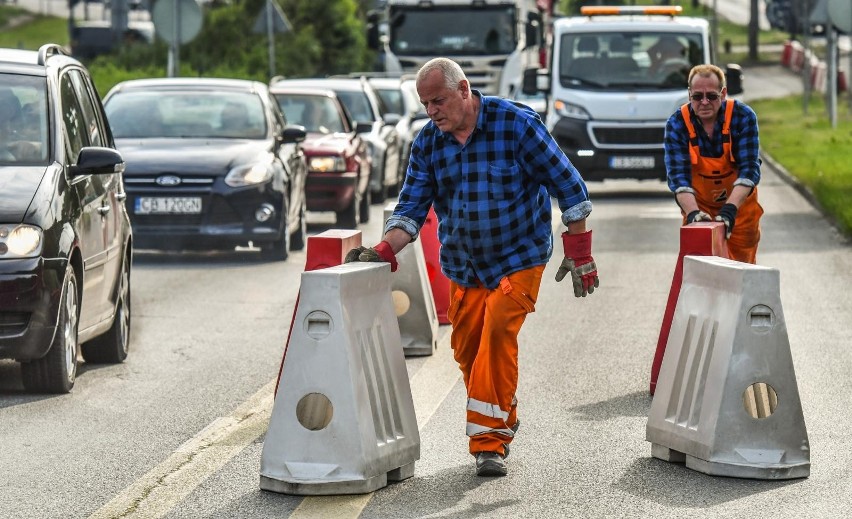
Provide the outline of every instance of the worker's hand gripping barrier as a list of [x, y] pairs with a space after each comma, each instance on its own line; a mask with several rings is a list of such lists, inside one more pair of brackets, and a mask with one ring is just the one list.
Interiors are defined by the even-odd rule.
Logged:
[[[331, 229], [314, 236], [309, 236], [307, 240], [307, 247], [305, 271], [310, 271], [343, 264], [346, 253], [353, 248], [359, 247], [362, 242], [361, 230], [347, 230]], [[279, 383], [287, 351], [292, 333], [293, 325], [298, 307], [301, 291], [297, 296], [293, 312], [293, 317], [279, 368]], [[278, 390], [278, 382], [275, 389], [276, 397]]]
[[388, 263], [349, 263], [302, 274], [300, 299], [285, 363], [280, 378], [280, 390], [275, 400], [262, 452], [260, 486], [264, 490], [299, 495], [327, 495], [368, 493], [413, 475], [414, 465], [420, 454], [420, 440], [397, 322], [390, 293], [391, 274]]
[[656, 349], [651, 368], [650, 393], [654, 394], [660, 368], [663, 360], [673, 315], [681, 287], [683, 271], [683, 260], [686, 255], [728, 257], [727, 246], [725, 240], [725, 224], [721, 222], [696, 222], [691, 224], [682, 226], [680, 230], [680, 249], [674, 273]]
[[652, 456], [667, 461], [685, 463], [688, 468], [711, 475], [761, 479], [788, 479], [808, 476], [810, 469], [809, 443], [803, 416], [781, 302], [778, 270], [716, 257], [687, 256], [684, 260], [683, 280], [646, 429], [646, 440], [652, 443]]
[[[392, 296], [397, 316], [403, 350], [406, 356], [423, 356], [432, 355], [437, 345], [439, 326], [435, 304], [427, 273], [422, 241], [418, 239], [410, 243], [397, 254], [398, 270], [391, 275], [391, 284]], [[385, 221], [391, 216], [396, 203], [391, 201], [384, 209], [384, 217]]]
[[439, 324], [451, 324], [447, 315], [450, 298], [449, 292], [450, 281], [442, 272], [440, 264], [440, 244], [437, 231], [438, 223], [434, 208], [431, 208], [420, 231], [419, 237], [422, 244], [426, 265], [426, 269], [434, 300]]

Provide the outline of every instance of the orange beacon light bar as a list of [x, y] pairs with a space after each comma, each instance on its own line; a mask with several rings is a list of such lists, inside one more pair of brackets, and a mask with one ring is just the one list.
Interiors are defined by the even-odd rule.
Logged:
[[591, 16], [600, 15], [628, 15], [632, 14], [637, 15], [668, 15], [673, 16], [682, 13], [682, 6], [582, 6], [580, 12], [581, 15]]

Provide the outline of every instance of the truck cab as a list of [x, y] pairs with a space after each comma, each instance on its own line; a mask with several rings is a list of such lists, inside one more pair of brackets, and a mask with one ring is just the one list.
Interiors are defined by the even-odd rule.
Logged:
[[[544, 90], [549, 99], [545, 121], [548, 128], [560, 146], [586, 180], [629, 178], [638, 179], [665, 179], [663, 140], [666, 120], [682, 105], [688, 101], [687, 76], [693, 65], [715, 62], [709, 23], [704, 18], [679, 17], [680, 6], [638, 7], [634, 6], [614, 7], [582, 7], [581, 16], [559, 19], [554, 22], [551, 58], [549, 72], [526, 70], [523, 89], [528, 93]], [[741, 93], [741, 71], [735, 64], [727, 69], [729, 96]]]

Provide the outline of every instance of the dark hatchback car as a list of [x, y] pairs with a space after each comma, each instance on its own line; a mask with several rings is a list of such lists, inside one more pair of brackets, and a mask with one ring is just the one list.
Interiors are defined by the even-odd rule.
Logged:
[[350, 118], [341, 101], [333, 91], [293, 87], [272, 87], [271, 91], [288, 121], [304, 126], [308, 133], [303, 146], [307, 158], [308, 174], [306, 189], [307, 206], [309, 211], [326, 212], [336, 212], [337, 224], [340, 228], [355, 229], [359, 223], [368, 223], [371, 200], [369, 186], [371, 161], [368, 149], [360, 134], [371, 130], [372, 125], [368, 123], [357, 124]]
[[0, 49], [0, 239], [0, 358], [20, 360], [23, 384], [28, 391], [69, 392], [75, 383], [80, 349], [86, 362], [122, 362], [128, 355], [130, 324], [130, 275], [132, 256], [131, 228], [126, 210], [122, 173], [125, 161], [116, 149], [98, 94], [85, 67], [54, 44], [46, 44], [37, 51]]
[[288, 125], [266, 85], [250, 80], [202, 78], [164, 78], [125, 81], [115, 86], [105, 97], [104, 104], [117, 144], [127, 163], [125, 178], [128, 195], [128, 207], [137, 247], [166, 250], [229, 249], [250, 243], [259, 248], [266, 259], [285, 260], [291, 250], [301, 250], [306, 242], [305, 197], [306, 161], [300, 144], [307, 136], [303, 127]]

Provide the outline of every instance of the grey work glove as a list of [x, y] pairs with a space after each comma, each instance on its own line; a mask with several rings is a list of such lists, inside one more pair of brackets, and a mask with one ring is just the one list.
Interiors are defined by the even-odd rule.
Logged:
[[707, 221], [707, 222], [712, 221], [712, 217], [708, 214], [700, 210], [695, 210], [690, 212], [687, 216], [686, 221], [687, 224], [690, 224], [694, 222], [698, 222]]
[[739, 209], [734, 204], [726, 203], [720, 208], [719, 213], [715, 218], [716, 221], [724, 222], [726, 227], [726, 239], [730, 239], [734, 226], [736, 217]]
[[344, 258], [344, 263], [357, 262], [385, 262], [390, 263], [392, 272], [396, 271], [398, 267], [398, 263], [392, 249], [387, 241], [383, 241], [373, 248], [369, 248], [361, 246], [357, 248], [350, 250]]

